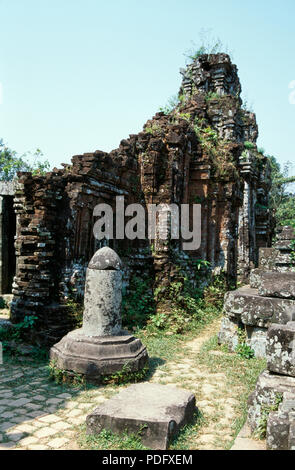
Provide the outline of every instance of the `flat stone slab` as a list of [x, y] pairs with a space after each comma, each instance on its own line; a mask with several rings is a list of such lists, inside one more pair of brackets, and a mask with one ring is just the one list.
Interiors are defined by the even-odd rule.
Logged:
[[86, 419], [87, 429], [87, 434], [98, 434], [104, 429], [110, 430], [116, 434], [120, 434], [126, 431], [131, 434], [140, 433], [142, 442], [146, 447], [157, 450], [164, 450], [168, 448], [169, 441], [183, 426], [191, 421], [196, 409], [195, 396], [189, 392], [185, 390], [163, 385], [147, 383], [133, 385], [127, 388], [114, 397], [104, 403], [94, 410]]
[[264, 328], [268, 328], [273, 323], [278, 323], [285, 324], [290, 321], [295, 320], [295, 300], [274, 298], [275, 297], [264, 297], [260, 296], [257, 289], [253, 289], [249, 287], [245, 287], [234, 291], [228, 292], [225, 297], [224, 308], [224, 315], [229, 318], [241, 321], [244, 325], [253, 326]]
[[279, 298], [290, 299], [295, 300], [295, 272], [284, 272], [286, 273], [278, 272], [268, 272], [261, 275], [259, 290], [259, 295]]

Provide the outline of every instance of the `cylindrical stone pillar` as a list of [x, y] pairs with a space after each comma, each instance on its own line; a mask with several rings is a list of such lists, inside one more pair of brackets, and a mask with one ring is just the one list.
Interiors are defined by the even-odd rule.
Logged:
[[86, 336], [99, 336], [99, 337], [120, 335], [122, 331], [121, 311], [122, 295], [122, 265], [119, 256], [110, 247], [105, 247], [100, 249], [95, 253], [88, 266], [86, 276], [83, 321], [82, 333]]

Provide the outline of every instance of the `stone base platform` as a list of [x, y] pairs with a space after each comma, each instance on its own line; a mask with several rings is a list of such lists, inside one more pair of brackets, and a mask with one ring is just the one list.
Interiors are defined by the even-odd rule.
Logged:
[[122, 433], [126, 431], [131, 434], [135, 434], [140, 433], [142, 442], [146, 447], [157, 450], [166, 450], [171, 439], [183, 426], [191, 421], [196, 410], [195, 401], [195, 396], [189, 392], [185, 390], [163, 385], [145, 383], [130, 386], [109, 400], [104, 403], [87, 416], [86, 422], [88, 434], [97, 434], [106, 429], [118, 434]]
[[78, 329], [69, 333], [58, 343], [53, 346], [50, 351], [50, 360], [56, 360], [58, 367], [64, 370], [81, 374], [85, 376], [86, 380], [99, 383], [101, 377], [107, 375], [113, 374], [122, 370], [124, 366], [128, 366], [131, 372], [135, 372], [143, 369], [147, 365], [148, 357], [146, 347], [142, 345], [141, 341], [123, 330], [120, 336], [100, 337], [92, 337], [84, 335], [82, 329]]

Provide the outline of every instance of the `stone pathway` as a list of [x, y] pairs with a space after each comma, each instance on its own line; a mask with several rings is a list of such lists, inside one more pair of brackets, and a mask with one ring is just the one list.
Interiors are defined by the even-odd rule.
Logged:
[[164, 368], [166, 372], [156, 371], [151, 381], [159, 382], [163, 384], [180, 386], [188, 389], [195, 394], [198, 408], [202, 412], [205, 423], [201, 428], [197, 438], [192, 444], [192, 449], [205, 450], [221, 450], [229, 447], [234, 438], [233, 422], [237, 414], [238, 400], [232, 397], [237, 395], [233, 389], [229, 389], [225, 373], [210, 373], [205, 366], [201, 366], [198, 362], [198, 356], [204, 343], [217, 334], [220, 328], [220, 319], [207, 327], [201, 335], [192, 341], [186, 344], [186, 351], [185, 358], [181, 358], [180, 362], [168, 363]]
[[236, 451], [249, 450], [260, 450], [264, 451], [266, 450], [266, 446], [265, 441], [261, 441], [253, 439], [251, 435], [251, 431], [247, 425], [244, 425], [244, 426], [237, 437], [231, 449], [233, 451], [238, 450]]
[[[83, 389], [57, 385], [49, 381], [45, 365], [38, 366], [32, 362], [32, 366], [17, 364], [7, 363], [0, 366], [0, 450], [13, 449], [45, 450], [56, 449], [79, 449], [77, 441], [81, 424], [85, 423], [86, 415], [97, 406], [117, 392], [118, 387], [110, 385]], [[197, 405], [203, 414], [205, 421], [197, 438], [192, 444], [192, 449], [224, 449], [229, 447], [234, 438], [233, 421], [237, 414], [237, 401], [239, 390], [229, 389], [225, 373], [211, 373], [203, 366], [198, 364], [198, 355], [203, 344], [218, 332], [220, 324], [219, 320], [206, 328], [200, 336], [185, 345], [184, 355], [176, 361], [163, 364], [156, 371], [150, 381], [156, 383], [168, 384], [189, 389], [196, 395]]]
[[45, 366], [28, 366], [4, 364], [0, 368], [0, 450], [11, 449], [26, 449], [33, 450], [66, 449], [73, 438], [78, 432], [79, 425], [84, 424], [87, 413], [115, 393], [115, 388], [107, 386], [84, 390], [66, 386], [66, 387], [59, 386], [48, 380], [48, 373]]

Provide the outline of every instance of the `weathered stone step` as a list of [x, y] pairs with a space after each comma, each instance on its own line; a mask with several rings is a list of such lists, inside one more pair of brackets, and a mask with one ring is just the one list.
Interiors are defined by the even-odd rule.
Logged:
[[284, 273], [278, 272], [265, 272], [260, 275], [259, 291], [259, 295], [272, 297], [284, 299], [288, 299], [295, 300], [295, 272], [288, 272]]
[[295, 319], [295, 300], [293, 300], [271, 297], [262, 297], [257, 290], [249, 287], [244, 287], [234, 291], [228, 292], [225, 297], [224, 310], [224, 315], [229, 318], [233, 318], [248, 326], [255, 326], [267, 328], [273, 323], [285, 324]]

